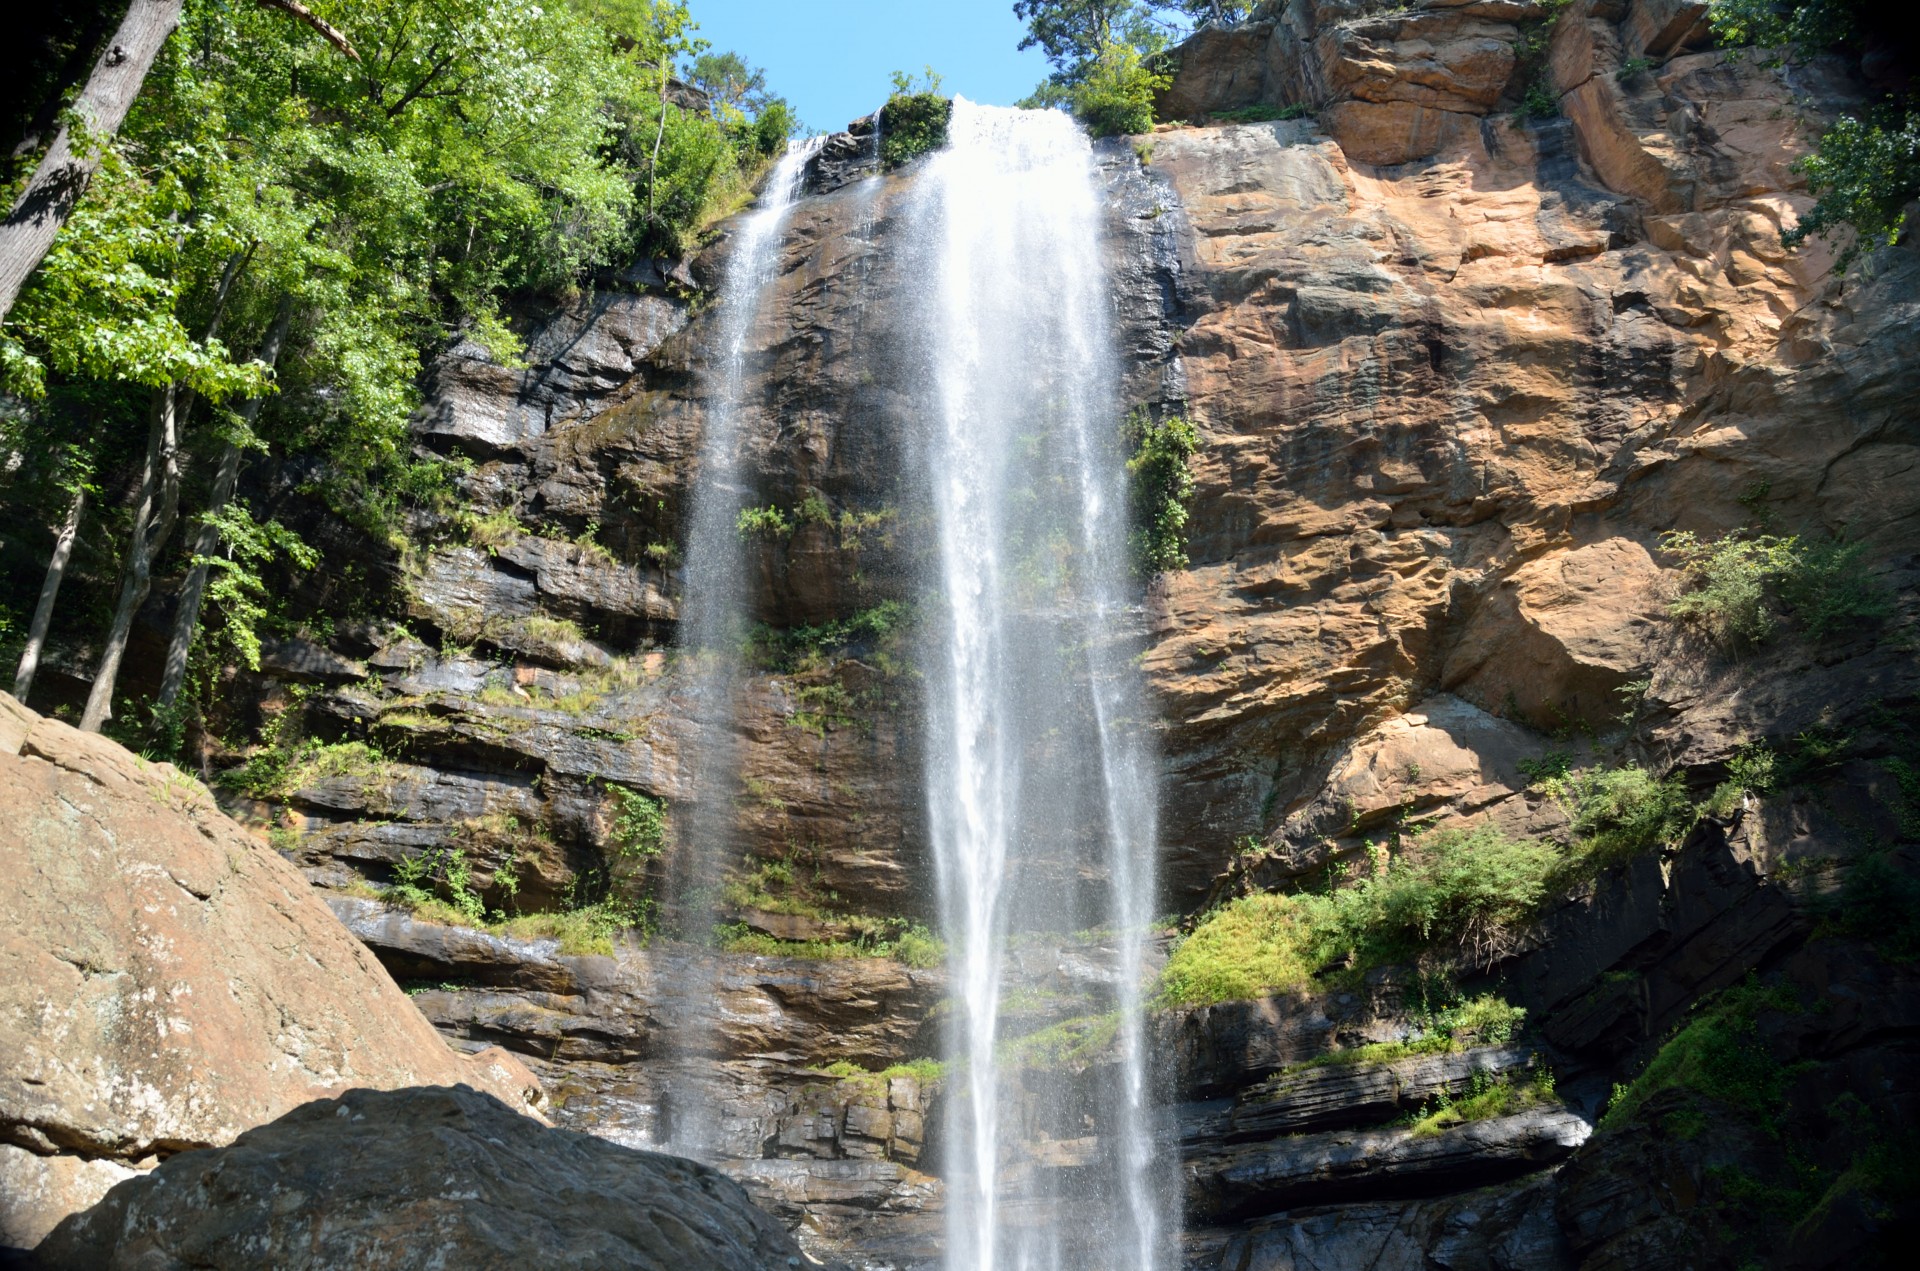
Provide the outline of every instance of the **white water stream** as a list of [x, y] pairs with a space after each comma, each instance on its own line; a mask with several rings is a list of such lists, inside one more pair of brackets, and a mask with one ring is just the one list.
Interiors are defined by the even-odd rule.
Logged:
[[[979, 107], [955, 101], [948, 147], [926, 159], [886, 224], [886, 272], [904, 299], [884, 311], [896, 325], [868, 354], [891, 383], [929, 505], [929, 562], [920, 586], [926, 702], [926, 801], [951, 981], [945, 1122], [936, 1167], [946, 1182], [947, 1266], [954, 1271], [1146, 1271], [1171, 1265], [1177, 1222], [1169, 1168], [1159, 1156], [1141, 999], [1155, 890], [1157, 766], [1132, 653], [1141, 621], [1127, 559], [1126, 483], [1103, 232], [1103, 187], [1089, 140], [1064, 113]], [[722, 290], [700, 474], [689, 530], [682, 645], [694, 666], [691, 807], [676, 830], [687, 849], [675, 893], [683, 934], [698, 940], [702, 891], [737, 854], [732, 815], [738, 763], [731, 718], [747, 599], [737, 515], [756, 500], [739, 453], [758, 404], [741, 400], [788, 216], [816, 144], [792, 148], [738, 232]], [[1009, 992], [1025, 992], [1037, 948], [1090, 971], [1082, 1025], [1110, 1044], [1083, 1071], [1039, 1072], [1010, 1058]], [[684, 1095], [664, 1117], [672, 1150], [710, 1156], [714, 1114]], [[855, 190], [861, 236], [877, 233], [878, 176]], [[675, 1052], [685, 1061], [711, 1052], [699, 1021], [681, 1021]]]
[[[1155, 892], [1156, 770], [1129, 644], [1126, 497], [1102, 232], [1101, 185], [1088, 139], [1064, 113], [980, 107], [961, 99], [955, 101], [949, 148], [929, 158], [907, 218], [908, 276], [921, 278], [920, 347], [927, 373], [923, 453], [938, 545], [929, 616], [927, 797], [956, 1002], [945, 1163], [950, 1267], [957, 1271], [1150, 1268], [1162, 1264], [1170, 1227], [1156, 1165], [1141, 1008], [1144, 950]], [[1118, 1064], [1095, 1064], [1077, 1126], [1049, 1124], [1045, 1098], [1007, 1073], [1002, 1023], [1011, 941], [1095, 930], [1114, 953], [1111, 988]]]

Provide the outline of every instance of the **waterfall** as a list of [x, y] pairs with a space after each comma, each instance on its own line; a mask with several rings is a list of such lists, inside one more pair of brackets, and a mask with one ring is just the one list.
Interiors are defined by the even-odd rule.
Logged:
[[[704, 943], [714, 918], [715, 881], [735, 850], [733, 794], [739, 782], [732, 719], [747, 612], [743, 553], [737, 521], [753, 495], [742, 466], [744, 387], [749, 378], [749, 344], [780, 261], [783, 225], [800, 193], [806, 169], [822, 138], [791, 143], [764, 185], [758, 205], [738, 226], [722, 281], [708, 401], [688, 530], [679, 644], [690, 665], [692, 737], [685, 788], [693, 792], [675, 826], [678, 843], [667, 894], [670, 920], [682, 938]], [[681, 1089], [661, 1118], [668, 1128], [660, 1139], [689, 1154], [710, 1155], [717, 1139], [713, 1113], [696, 1089]], [[669, 1046], [682, 1060], [701, 1055], [705, 1038], [701, 1020], [679, 1020]]]
[[[1064, 113], [983, 107], [955, 99], [948, 148], [929, 158], [908, 211], [904, 267], [919, 293], [915, 326], [924, 376], [918, 423], [936, 545], [929, 571], [927, 801], [953, 985], [947, 1135], [948, 1265], [956, 1271], [1152, 1268], [1168, 1263], [1170, 1187], [1156, 1159], [1141, 1004], [1145, 946], [1155, 893], [1156, 768], [1130, 649], [1141, 618], [1130, 604], [1118, 363], [1109, 328], [1110, 298], [1102, 256], [1101, 186], [1088, 139]], [[1093, 929], [1110, 933], [1117, 1062], [1095, 1066], [1090, 1089], [1025, 1092], [1003, 1063], [1002, 1007], [1012, 942]], [[1061, 1111], [1055, 1101], [1081, 1100], [1072, 1125], [1034, 1126]], [[1051, 1161], [1033, 1151], [1035, 1134], [1054, 1139]]]

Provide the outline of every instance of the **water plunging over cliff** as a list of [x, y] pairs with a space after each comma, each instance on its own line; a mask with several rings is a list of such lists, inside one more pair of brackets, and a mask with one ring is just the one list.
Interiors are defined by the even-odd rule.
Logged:
[[[918, 354], [925, 360], [919, 427], [936, 540], [927, 617], [928, 804], [953, 984], [947, 1139], [948, 1265], [956, 1270], [1152, 1267], [1162, 1262], [1171, 1227], [1154, 1163], [1148, 1071], [1140, 1034], [1143, 947], [1154, 895], [1155, 767], [1129, 651], [1124, 468], [1118, 448], [1117, 359], [1111, 347], [1098, 175], [1087, 138], [1065, 114], [980, 107], [955, 101], [949, 148], [930, 158], [908, 212], [906, 270], [921, 281]], [[1109, 1027], [1117, 1032], [1118, 1063], [1094, 1066], [1084, 1080], [1018, 1084], [1006, 1061], [1002, 1013], [1011, 944], [1087, 931], [1112, 950]]]
[[[748, 341], [778, 267], [783, 229], [820, 138], [791, 144], [767, 180], [758, 206], [740, 224], [722, 283], [708, 407], [688, 530], [680, 645], [694, 667], [690, 680], [696, 742], [690, 750], [688, 787], [698, 792], [675, 829], [680, 845], [668, 891], [669, 922], [685, 936], [699, 940], [713, 921], [714, 880], [734, 851], [732, 794], [738, 783], [732, 715], [745, 622], [744, 563], [737, 520], [753, 498], [743, 481], [741, 460], [743, 390], [749, 380]], [[696, 1096], [682, 1095], [677, 1106], [663, 1109], [664, 1139], [679, 1150], [700, 1154], [711, 1145], [710, 1113]], [[682, 1056], [700, 1053], [703, 1021], [677, 1020], [671, 1045]]]

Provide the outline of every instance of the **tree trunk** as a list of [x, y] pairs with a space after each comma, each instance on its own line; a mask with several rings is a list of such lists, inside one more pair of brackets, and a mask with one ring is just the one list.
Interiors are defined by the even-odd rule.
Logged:
[[102, 658], [79, 725], [83, 731], [97, 732], [111, 713], [111, 700], [132, 624], [151, 587], [151, 564], [172, 525], [178, 502], [179, 476], [175, 385], [155, 391], [154, 419], [150, 434], [145, 473], [135, 513], [121, 592]]
[[[91, 146], [77, 154], [68, 128], [63, 126], [17, 202], [0, 226], [0, 320], [8, 313], [27, 279], [43, 257], [100, 164]], [[181, 18], [182, 0], [131, 0], [126, 16], [93, 71], [74, 108], [95, 140], [112, 137], [122, 124], [158, 52]]]
[[30, 628], [29, 637], [18, 667], [12, 695], [22, 703], [26, 704], [44, 645], [56, 599], [61, 586], [84, 510], [86, 488], [83, 482], [76, 489], [63, 525], [58, 533], [50, 562]]
[[[181, 689], [205, 591], [209, 568], [203, 561], [218, 549], [219, 535], [211, 520], [202, 520], [191, 549], [194, 562], [182, 590], [163, 671], [157, 709], [163, 712], [173, 705]], [[239, 441], [229, 441], [223, 452], [207, 510], [209, 518], [223, 510], [236, 487], [242, 453]], [[258, 359], [269, 368], [274, 367], [290, 323], [290, 307], [283, 305], [259, 350]], [[263, 398], [253, 397], [242, 406], [242, 418], [249, 431], [257, 418]]]

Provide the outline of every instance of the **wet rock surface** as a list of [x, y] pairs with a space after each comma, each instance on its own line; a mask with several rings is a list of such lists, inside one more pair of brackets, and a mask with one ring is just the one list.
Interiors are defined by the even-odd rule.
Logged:
[[740, 1186], [720, 1172], [687, 1160], [627, 1149], [597, 1137], [541, 1126], [479, 1091], [456, 1089], [362, 1090], [310, 1104], [244, 1134], [229, 1147], [179, 1154], [149, 1175], [121, 1184], [92, 1209], [66, 1220], [35, 1253], [38, 1264], [57, 1271], [190, 1267], [232, 1271], [312, 1267], [414, 1268], [421, 1266], [631, 1268], [637, 1271], [754, 1271], [811, 1265], [781, 1225], [751, 1204]]

